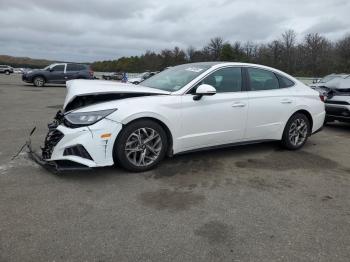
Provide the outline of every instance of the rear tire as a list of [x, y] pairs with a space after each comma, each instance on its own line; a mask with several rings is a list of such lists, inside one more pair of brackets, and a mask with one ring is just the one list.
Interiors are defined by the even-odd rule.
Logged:
[[43, 77], [37, 76], [39, 77], [35, 77], [33, 80], [33, 82], [34, 86], [39, 87], [43, 87], [45, 84], [45, 79]]
[[114, 156], [115, 162], [127, 170], [135, 172], [143, 172], [151, 169], [158, 165], [165, 156], [166, 154], [168, 145], [167, 136], [163, 128], [156, 122], [149, 120], [139, 120], [131, 123], [122, 129], [114, 146]]
[[283, 147], [284, 147], [289, 150], [297, 150], [304, 146], [310, 134], [311, 129], [310, 122], [306, 116], [304, 114], [300, 113], [296, 113], [289, 119], [285, 127], [283, 134], [281, 143]]

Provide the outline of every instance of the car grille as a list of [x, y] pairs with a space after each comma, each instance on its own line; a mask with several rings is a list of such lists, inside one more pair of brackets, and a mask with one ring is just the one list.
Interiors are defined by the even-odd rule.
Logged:
[[83, 158], [91, 160], [93, 160], [92, 158], [85, 148], [81, 145], [76, 145], [65, 149], [63, 155], [65, 156], [69, 156], [69, 155], [73, 156], [77, 156]]
[[42, 158], [45, 159], [50, 159], [54, 148], [58, 143], [64, 136], [64, 134], [58, 130], [56, 129], [49, 129], [49, 131], [45, 139], [44, 146], [42, 149]]

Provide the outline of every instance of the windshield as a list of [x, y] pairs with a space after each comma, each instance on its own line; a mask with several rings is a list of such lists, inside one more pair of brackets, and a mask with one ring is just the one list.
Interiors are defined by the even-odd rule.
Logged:
[[142, 82], [141, 85], [144, 86], [163, 90], [172, 92], [177, 91], [183, 87], [202, 73], [210, 68], [210, 65], [200, 64], [185, 64], [181, 65], [167, 69], [160, 73]]

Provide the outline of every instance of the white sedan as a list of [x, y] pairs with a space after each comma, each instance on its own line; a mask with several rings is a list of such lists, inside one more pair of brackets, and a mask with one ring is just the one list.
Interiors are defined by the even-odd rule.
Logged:
[[101, 167], [115, 164], [132, 171], [144, 171], [155, 167], [164, 157], [197, 150], [277, 140], [287, 149], [294, 150], [301, 148], [306, 142], [309, 136], [322, 128], [325, 117], [325, 104], [319, 94], [288, 74], [275, 69], [260, 65], [241, 63], [208, 62], [202, 63], [186, 64], [170, 68], [144, 81], [139, 85], [102, 81], [74, 80], [67, 82], [67, 92], [63, 113], [59, 112], [51, 125], [42, 150], [42, 160], [46, 163], [54, 165], [57, 169], [68, 167]]

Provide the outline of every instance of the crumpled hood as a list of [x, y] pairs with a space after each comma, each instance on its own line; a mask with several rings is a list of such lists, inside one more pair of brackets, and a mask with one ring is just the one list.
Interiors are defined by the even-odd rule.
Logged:
[[96, 80], [71, 80], [66, 82], [67, 91], [63, 109], [65, 109], [69, 103], [73, 101], [77, 97], [90, 95], [109, 94], [143, 94], [166, 95], [170, 94], [170, 92], [152, 88], [145, 87], [140, 85], [136, 85], [125, 83], [112, 82], [108, 81]]
[[336, 78], [331, 80], [326, 83], [325, 83], [322, 85], [332, 89], [350, 89], [350, 78]]

